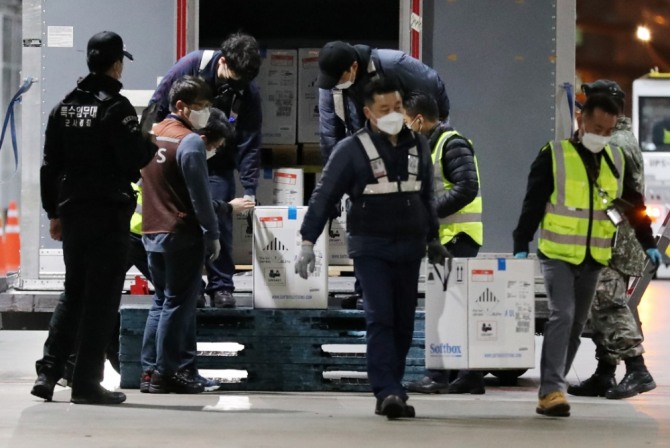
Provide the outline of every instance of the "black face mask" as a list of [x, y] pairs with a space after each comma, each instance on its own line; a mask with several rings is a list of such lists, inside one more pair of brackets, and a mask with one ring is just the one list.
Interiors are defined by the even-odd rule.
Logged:
[[229, 88], [241, 93], [245, 90], [249, 83], [243, 80], [235, 80], [231, 78], [227, 78], [223, 80], [223, 84], [224, 86], [228, 86]]

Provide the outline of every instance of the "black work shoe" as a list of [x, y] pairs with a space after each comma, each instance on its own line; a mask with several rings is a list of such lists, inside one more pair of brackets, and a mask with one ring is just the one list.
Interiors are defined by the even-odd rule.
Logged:
[[591, 377], [582, 382], [578, 385], [574, 386], [569, 386], [567, 390], [568, 394], [575, 396], [596, 397], [604, 397], [608, 390], [616, 386], [615, 378], [613, 374], [594, 374]]
[[149, 393], [149, 389], [150, 387], [153, 370], [146, 370], [141, 374], [140, 383], [140, 392], [143, 393]]
[[449, 384], [447, 391], [448, 394], [485, 394], [485, 386], [482, 375], [477, 374], [468, 374], [458, 378]]
[[415, 416], [414, 407], [406, 405], [405, 401], [397, 395], [389, 395], [382, 400], [378, 405], [379, 412], [375, 411], [376, 414], [386, 416], [390, 420], [405, 417], [411, 418]]
[[176, 393], [179, 394], [198, 394], [204, 392], [204, 386], [183, 372], [179, 372], [171, 375], [162, 375], [157, 371], [153, 371], [149, 388], [149, 393], [156, 394]]
[[212, 296], [211, 307], [216, 308], [235, 308], [236, 304], [236, 301], [231, 291], [222, 290], [220, 291], [216, 291]]
[[77, 404], [100, 405], [122, 404], [126, 399], [126, 395], [121, 392], [112, 392], [100, 387], [99, 390], [92, 394], [78, 395], [73, 394], [71, 398], [71, 402]]
[[37, 378], [31, 391], [31, 394], [35, 396], [43, 399], [47, 401], [52, 401], [53, 394], [56, 383], [56, 380], [43, 373], [39, 373]]
[[420, 380], [414, 381], [409, 383], [405, 386], [408, 391], [413, 392], [419, 393], [430, 394], [434, 393], [436, 394], [447, 393], [449, 386], [448, 384], [434, 381], [431, 377], [425, 376]]
[[341, 308], [346, 309], [351, 309], [364, 310], [364, 301], [362, 296], [356, 295], [352, 295], [346, 297], [342, 299], [341, 304]]
[[636, 370], [627, 373], [619, 384], [606, 391], [606, 398], [611, 399], [620, 399], [632, 397], [638, 394], [650, 391], [656, 388], [656, 384], [649, 372], [646, 370]]

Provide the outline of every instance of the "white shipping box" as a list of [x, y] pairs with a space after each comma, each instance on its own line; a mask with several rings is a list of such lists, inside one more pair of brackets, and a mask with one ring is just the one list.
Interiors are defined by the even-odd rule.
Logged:
[[[232, 218], [232, 231], [233, 235], [232, 244], [232, 253], [233, 263], [237, 265], [251, 265], [252, 259], [253, 221], [247, 212], [240, 214], [234, 214]], [[270, 168], [265, 168], [261, 170], [258, 186], [256, 192], [256, 200], [261, 205], [273, 205], [273, 178], [274, 170]], [[244, 194], [244, 190], [239, 180], [239, 176], [236, 173], [236, 184], [235, 197], [242, 197]]]
[[426, 367], [434, 369], [478, 369], [533, 368], [535, 363], [534, 294], [534, 261], [509, 258], [476, 259], [454, 258], [445, 292], [443, 285], [444, 272], [437, 272], [434, 266], [428, 265], [425, 302], [426, 316], [425, 347]]
[[319, 113], [318, 102], [319, 90], [316, 83], [319, 72], [318, 62], [319, 48], [300, 48], [298, 54], [298, 143], [319, 143]]
[[275, 206], [273, 207], [257, 207], [254, 211], [253, 278], [253, 302], [255, 308], [266, 308], [327, 309], [328, 285], [327, 246], [325, 238], [321, 234], [314, 247], [316, 259], [315, 271], [304, 279], [294, 272], [296, 259], [301, 249], [302, 238], [299, 231], [308, 207], [300, 206]]
[[[353, 260], [349, 258], [348, 250], [346, 224], [347, 214], [347, 203], [348, 195], [344, 194], [340, 202], [340, 216], [331, 223], [330, 228], [327, 227], [328, 237], [329, 256], [328, 261], [329, 265], [334, 266], [340, 266], [353, 265]], [[322, 173], [316, 173], [316, 183], [318, 184], [321, 178]]]
[[260, 92], [263, 117], [262, 130], [262, 144], [294, 144], [296, 140], [297, 112], [297, 50], [272, 50], [268, 49], [261, 52], [262, 61], [257, 81]]
[[291, 205], [300, 206], [304, 204], [304, 173], [302, 169], [288, 168], [275, 169], [273, 175], [273, 205]]

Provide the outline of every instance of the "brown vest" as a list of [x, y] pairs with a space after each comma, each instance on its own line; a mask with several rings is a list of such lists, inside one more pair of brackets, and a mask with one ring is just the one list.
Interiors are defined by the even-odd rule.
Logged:
[[193, 132], [179, 120], [171, 118], [167, 118], [161, 122], [155, 125], [152, 130], [156, 136], [156, 142], [159, 149], [151, 162], [141, 170], [142, 176], [143, 200], [142, 211], [143, 215], [142, 228], [142, 234], [171, 233], [191, 233], [196, 235], [201, 232], [182, 173], [177, 163], [177, 149], [182, 139]]

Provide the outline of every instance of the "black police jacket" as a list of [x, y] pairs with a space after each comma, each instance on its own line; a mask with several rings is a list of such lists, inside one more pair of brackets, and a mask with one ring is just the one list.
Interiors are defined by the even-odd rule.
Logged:
[[45, 134], [44, 158], [40, 173], [42, 205], [49, 218], [57, 218], [62, 207], [83, 206], [104, 203], [132, 204], [136, 199], [130, 183], [139, 179], [139, 170], [151, 160], [157, 149], [148, 136], [142, 136], [136, 111], [127, 98], [119, 93], [122, 87], [120, 82], [106, 75], [90, 74], [77, 82], [77, 87], [64, 98], [50, 113]]

